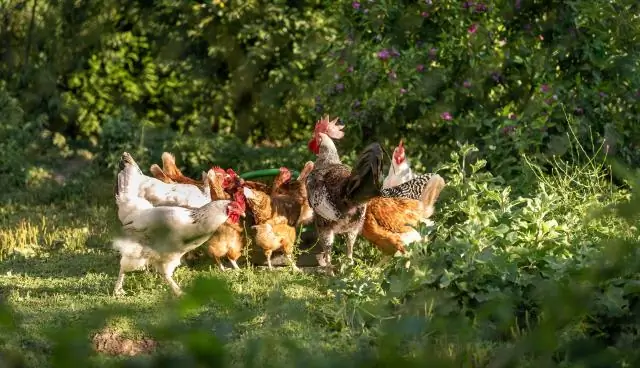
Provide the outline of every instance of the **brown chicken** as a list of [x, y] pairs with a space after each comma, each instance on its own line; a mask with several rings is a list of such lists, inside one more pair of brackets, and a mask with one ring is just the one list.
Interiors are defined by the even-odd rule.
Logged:
[[268, 268], [272, 271], [271, 257], [273, 252], [282, 249], [288, 262], [295, 271], [299, 271], [293, 258], [293, 252], [296, 239], [296, 235], [295, 228], [289, 225], [286, 218], [282, 216], [277, 216], [268, 220], [264, 223], [252, 226], [256, 232], [255, 237], [256, 245], [263, 249], [267, 262]]
[[283, 183], [277, 184], [275, 194], [270, 195], [264, 192], [250, 189], [245, 187], [243, 192], [248, 201], [249, 207], [253, 213], [256, 225], [262, 224], [275, 217], [282, 216], [287, 219], [287, 223], [291, 226], [297, 226], [304, 223], [308, 223], [312, 218], [313, 213], [308, 204], [305, 183], [306, 178], [313, 168], [313, 162], [308, 162], [303, 169], [298, 178], [294, 181], [289, 180]]
[[392, 198], [378, 197], [371, 199], [367, 205], [364, 222], [361, 234], [382, 252], [387, 255], [393, 255], [398, 251], [403, 254], [407, 251], [404, 247], [413, 242], [422, 240], [421, 236], [413, 227], [420, 222], [424, 222], [433, 214], [438, 197], [445, 185], [445, 181], [439, 175], [434, 174], [424, 187], [419, 200], [404, 198]]
[[[237, 260], [241, 257], [243, 248], [246, 240], [243, 234], [243, 222], [236, 224], [224, 224], [219, 227], [217, 232], [212, 235], [210, 239], [206, 242], [206, 248], [207, 254], [215, 260], [221, 270], [225, 272], [225, 268], [222, 263], [221, 258], [226, 256], [232, 265], [234, 269], [238, 269]], [[222, 169], [216, 168], [209, 171], [209, 181], [211, 188], [211, 194], [212, 200], [230, 198], [229, 194], [224, 190], [227, 183], [225, 179], [227, 174]]]

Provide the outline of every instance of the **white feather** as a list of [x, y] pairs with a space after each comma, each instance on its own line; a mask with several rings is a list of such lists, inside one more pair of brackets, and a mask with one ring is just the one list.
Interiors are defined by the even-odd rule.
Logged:
[[417, 241], [421, 241], [422, 239], [421, 235], [415, 230], [414, 229], [412, 230], [404, 233], [400, 235], [401, 238], [404, 245], [408, 245], [412, 243]]
[[383, 187], [384, 189], [397, 186], [402, 184], [414, 178], [414, 174], [413, 174], [409, 164], [408, 159], [405, 159], [400, 165], [396, 164], [395, 160], [391, 160], [393, 164], [390, 166], [388, 174], [383, 181]]

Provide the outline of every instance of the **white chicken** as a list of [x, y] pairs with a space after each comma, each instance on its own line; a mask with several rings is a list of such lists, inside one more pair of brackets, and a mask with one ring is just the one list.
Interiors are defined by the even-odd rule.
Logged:
[[[141, 173], [140, 182], [138, 188], [138, 196], [147, 200], [154, 206], [176, 206], [192, 208], [199, 208], [211, 201], [210, 190], [210, 185], [199, 186], [191, 183], [166, 183], [154, 177], [147, 176]], [[206, 173], [202, 172], [202, 178], [203, 182], [205, 181]], [[155, 170], [153, 165], [151, 171]]]
[[388, 188], [400, 185], [414, 178], [415, 177], [412, 171], [407, 158], [406, 158], [402, 139], [399, 144], [394, 150], [388, 174], [383, 181], [383, 188]]
[[181, 295], [182, 291], [172, 277], [174, 271], [180, 263], [182, 256], [207, 241], [217, 230], [220, 225], [226, 222], [237, 224], [240, 216], [245, 217], [245, 199], [242, 191], [238, 191], [233, 201], [229, 200], [215, 200], [195, 209], [173, 206], [154, 207], [151, 202], [141, 196], [141, 186], [148, 182], [148, 178], [143, 175], [139, 167], [128, 153], [124, 152], [121, 156], [117, 178], [115, 199], [118, 207], [118, 216], [123, 226], [125, 236], [114, 240], [113, 245], [121, 254], [120, 269], [114, 291], [115, 295], [124, 294], [123, 285], [125, 272], [141, 269], [150, 264], [161, 274], [176, 295]]

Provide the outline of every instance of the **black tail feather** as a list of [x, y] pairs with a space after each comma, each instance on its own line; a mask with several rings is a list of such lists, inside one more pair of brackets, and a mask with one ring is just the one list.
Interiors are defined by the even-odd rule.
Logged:
[[352, 201], [358, 203], [365, 202], [370, 199], [379, 195], [382, 187], [384, 150], [379, 143], [375, 142], [367, 146], [361, 154], [352, 169], [352, 173], [347, 184], [346, 191], [346, 196]]

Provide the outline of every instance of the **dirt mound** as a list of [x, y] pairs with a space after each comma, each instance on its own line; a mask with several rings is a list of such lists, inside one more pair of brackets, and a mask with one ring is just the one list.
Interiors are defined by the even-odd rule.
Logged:
[[123, 337], [118, 332], [104, 331], [96, 334], [93, 338], [93, 344], [94, 348], [97, 352], [112, 355], [125, 355], [132, 356], [142, 354], [148, 354], [154, 351], [157, 346], [157, 342], [151, 339], [145, 338], [137, 340], [134, 340]]

